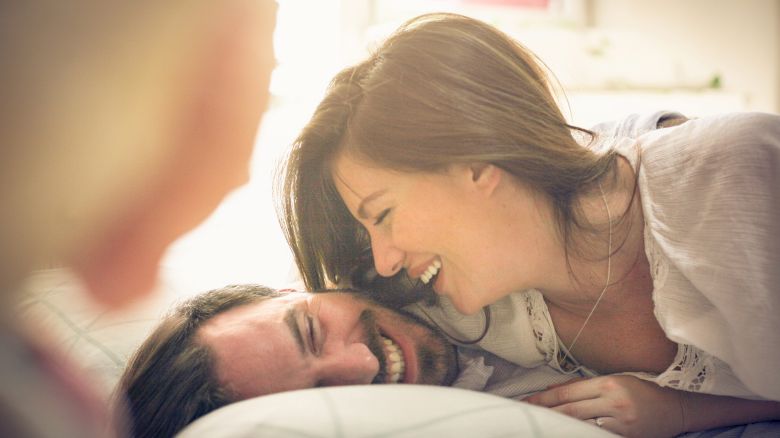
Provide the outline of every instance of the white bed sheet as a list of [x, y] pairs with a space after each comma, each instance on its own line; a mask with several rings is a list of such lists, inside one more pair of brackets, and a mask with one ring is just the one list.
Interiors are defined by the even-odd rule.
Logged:
[[576, 420], [548, 409], [487, 394], [455, 388], [418, 385], [363, 385], [308, 389], [255, 398], [227, 406], [211, 413], [194, 422], [179, 434], [179, 438], [209, 437], [213, 438], [270, 436], [284, 438], [302, 437], [319, 438], [362, 438], [373, 437], [400, 438], [473, 437], [488, 438], [511, 437], [570, 437], [593, 438], [614, 437], [615, 435], [588, 423]]

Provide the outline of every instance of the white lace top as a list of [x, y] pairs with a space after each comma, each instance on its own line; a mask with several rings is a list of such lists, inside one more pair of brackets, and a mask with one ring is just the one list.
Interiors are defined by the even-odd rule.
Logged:
[[[653, 130], [663, 113], [633, 118], [593, 128], [600, 133], [599, 147], [614, 148], [639, 169], [639, 185], [645, 219], [645, 248], [653, 279], [654, 313], [667, 337], [679, 345], [674, 362], [662, 374], [630, 373], [664, 386], [691, 391], [751, 398], [780, 399], [780, 116], [754, 113], [734, 114], [693, 120], [673, 128]], [[546, 364], [568, 374], [578, 369], [577, 363], [562, 362], [563, 352], [542, 294], [534, 289], [511, 294], [491, 306], [491, 328], [478, 346], [520, 366], [531, 367]], [[483, 332], [485, 315], [461, 316], [445, 297], [437, 308], [425, 308], [425, 313], [447, 332], [461, 339], [475, 339]]]

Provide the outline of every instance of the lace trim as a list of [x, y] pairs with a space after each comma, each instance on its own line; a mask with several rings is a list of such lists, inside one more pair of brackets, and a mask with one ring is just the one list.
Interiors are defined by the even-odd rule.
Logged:
[[527, 290], [523, 295], [529, 318], [538, 350], [545, 356], [545, 361], [549, 362], [554, 354], [556, 342], [552, 322], [547, 311], [546, 305], [540, 292], [536, 290]]
[[532, 296], [533, 291], [527, 291], [523, 296], [526, 306], [527, 312], [531, 322], [534, 336], [538, 344], [542, 343], [544, 338], [544, 333], [543, 326], [544, 318], [534, 304], [534, 300]]
[[576, 360], [569, 355], [565, 354], [565, 347], [561, 344], [553, 325], [548, 309], [541, 293], [535, 289], [524, 292], [523, 296], [536, 343], [537, 348], [544, 356], [547, 363], [560, 372], [567, 374], [575, 373], [584, 369]]
[[713, 368], [712, 357], [708, 354], [691, 345], [682, 344], [678, 344], [678, 352], [671, 366], [663, 373], [656, 377], [655, 381], [661, 386], [695, 392], [708, 392], [711, 385], [711, 371]]

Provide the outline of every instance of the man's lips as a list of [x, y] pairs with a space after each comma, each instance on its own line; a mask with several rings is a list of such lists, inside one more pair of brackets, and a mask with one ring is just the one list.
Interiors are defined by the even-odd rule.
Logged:
[[380, 331], [379, 336], [380, 342], [371, 342], [372, 350], [378, 345], [382, 346], [376, 351], [374, 351], [381, 368], [373, 380], [372, 384], [415, 383], [417, 379], [417, 359], [413, 349], [406, 339], [402, 340], [396, 337]]
[[406, 365], [404, 355], [401, 349], [391, 338], [383, 336], [383, 348], [385, 355], [384, 372], [385, 376], [384, 383], [402, 383], [402, 378], [406, 376], [404, 372]]

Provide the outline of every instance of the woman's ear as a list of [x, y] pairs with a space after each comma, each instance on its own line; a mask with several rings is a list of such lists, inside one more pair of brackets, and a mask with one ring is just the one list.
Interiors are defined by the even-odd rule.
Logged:
[[472, 163], [468, 165], [468, 170], [471, 181], [475, 188], [480, 192], [490, 196], [495, 190], [501, 181], [503, 176], [503, 170], [493, 164], [479, 162], [481, 163]]

